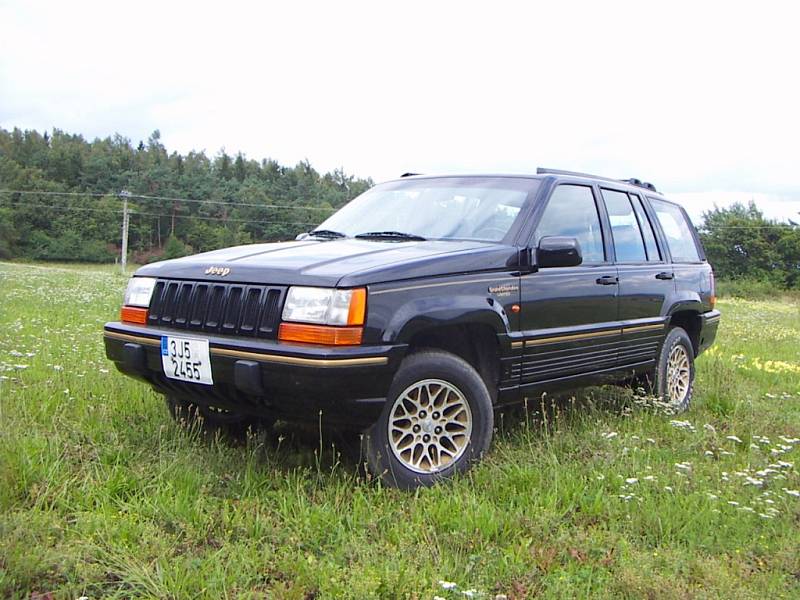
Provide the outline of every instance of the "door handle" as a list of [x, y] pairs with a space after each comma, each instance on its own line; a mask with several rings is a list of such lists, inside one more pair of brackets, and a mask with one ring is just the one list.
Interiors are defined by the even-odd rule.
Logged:
[[656, 273], [655, 278], [661, 280], [672, 280], [674, 277], [674, 273], [670, 272], [661, 272], [657, 274]]
[[614, 276], [604, 276], [596, 279], [596, 283], [600, 285], [617, 285], [618, 281], [618, 277]]

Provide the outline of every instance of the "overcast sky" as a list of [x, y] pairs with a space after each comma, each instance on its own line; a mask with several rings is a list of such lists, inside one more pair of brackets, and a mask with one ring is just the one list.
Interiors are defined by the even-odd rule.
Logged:
[[269, 157], [290, 165], [306, 157], [321, 172], [342, 166], [347, 172], [381, 181], [406, 172], [531, 172], [545, 166], [647, 180], [687, 206], [694, 217], [711, 205], [754, 199], [770, 217], [800, 219], [800, 76], [799, 10], [792, 3], [748, 2], [553, 2], [537, 7], [527, 2], [266, 2], [60, 2], [0, 0], [0, 126], [43, 130], [55, 127], [92, 138], [117, 132], [137, 142], [158, 128], [168, 150], [244, 151], [249, 158]]

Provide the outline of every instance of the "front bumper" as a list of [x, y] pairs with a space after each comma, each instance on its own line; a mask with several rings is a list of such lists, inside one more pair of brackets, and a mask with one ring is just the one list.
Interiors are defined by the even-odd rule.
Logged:
[[[122, 373], [147, 382], [160, 393], [186, 398], [196, 403], [278, 418], [314, 422], [321, 420], [337, 424], [364, 427], [375, 421], [382, 410], [391, 381], [407, 349], [405, 345], [332, 347], [294, 344], [250, 338], [206, 335], [196, 332], [148, 327], [113, 322], [105, 324], [104, 335], [106, 355]], [[209, 339], [213, 385], [205, 385], [174, 380], [164, 376], [160, 353], [160, 341], [162, 334]]]
[[721, 313], [717, 310], [712, 310], [700, 315], [701, 319], [701, 323], [699, 335], [698, 354], [709, 348], [714, 343], [721, 318]]

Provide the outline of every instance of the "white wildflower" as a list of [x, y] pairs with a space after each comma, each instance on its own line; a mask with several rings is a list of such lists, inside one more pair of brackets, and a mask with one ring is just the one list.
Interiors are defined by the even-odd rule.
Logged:
[[729, 435], [725, 438], [731, 441], [733, 441], [737, 443], [742, 443], [742, 440], [738, 437], [734, 435]]
[[728, 504], [734, 506], [739, 506], [739, 502], [735, 501], [728, 501]]
[[457, 584], [455, 582], [451, 582], [443, 580], [441, 580], [438, 582], [441, 587], [446, 590], [453, 590], [457, 588]]
[[638, 483], [638, 478], [628, 478], [625, 480], [626, 484], [634, 484]]
[[795, 490], [786, 488], [782, 488], [784, 492], [791, 496], [796, 497], [800, 497], [800, 490]]
[[703, 425], [704, 429], [712, 433], [716, 433], [716, 430], [713, 425], [707, 423]]
[[601, 438], [602, 437], [608, 440], [612, 439], [618, 436], [618, 432], [609, 432], [601, 434]]
[[675, 420], [670, 420], [670, 424], [676, 428], [685, 429], [692, 432], [696, 431], [696, 430], [693, 424], [687, 421]]
[[670, 486], [666, 486], [665, 485], [664, 490], [669, 492], [673, 492], [673, 488]]

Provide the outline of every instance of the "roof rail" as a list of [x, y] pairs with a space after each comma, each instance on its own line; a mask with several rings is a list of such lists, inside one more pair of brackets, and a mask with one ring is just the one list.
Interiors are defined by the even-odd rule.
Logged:
[[403, 173], [400, 177], [402, 178], [414, 176], [421, 175], [421, 173], [405, 172], [407, 173]]
[[537, 174], [544, 174], [561, 175], [585, 177], [590, 178], [614, 182], [623, 182], [650, 190], [657, 193], [656, 187], [651, 183], [642, 181], [636, 178], [622, 179], [616, 179], [600, 176], [585, 173], [539, 167], [537, 170]]

